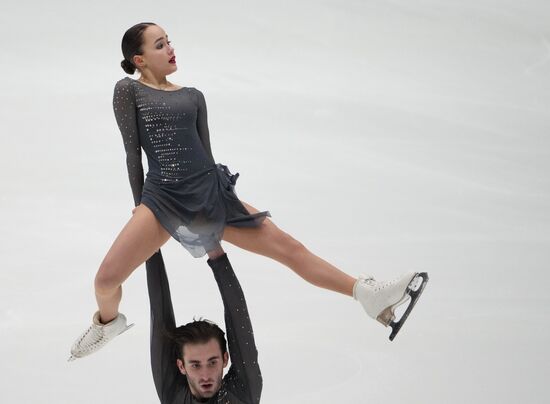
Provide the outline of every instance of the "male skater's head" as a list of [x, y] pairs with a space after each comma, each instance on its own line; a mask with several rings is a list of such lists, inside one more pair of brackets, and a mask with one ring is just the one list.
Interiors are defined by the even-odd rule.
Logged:
[[229, 356], [224, 332], [214, 323], [207, 320], [199, 319], [177, 328], [170, 334], [175, 343], [176, 354], [177, 358], [176, 363], [181, 373], [186, 376], [192, 394], [198, 399], [207, 399], [215, 395], [221, 387], [223, 372], [228, 363]]

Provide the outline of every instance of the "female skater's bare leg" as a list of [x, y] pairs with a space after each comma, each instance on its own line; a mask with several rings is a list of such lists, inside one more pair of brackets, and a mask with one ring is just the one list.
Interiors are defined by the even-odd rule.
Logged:
[[170, 234], [163, 228], [149, 208], [142, 204], [134, 210], [133, 215], [118, 235], [102, 262], [95, 278], [95, 293], [100, 313], [101, 322], [105, 324], [117, 317], [119, 304], [121, 299], [122, 289], [121, 285], [135, 269], [150, 257], [170, 238]]
[[[239, 247], [258, 254], [272, 258], [290, 268], [305, 280], [314, 285], [350, 296], [353, 296], [353, 289], [356, 279], [343, 272], [331, 264], [312, 253], [301, 243], [275, 225], [270, 219], [266, 218], [260, 227], [252, 228], [239, 228], [227, 226], [224, 232], [223, 239]], [[241, 201], [250, 213], [258, 213], [257, 209]]]
[[118, 235], [101, 264], [95, 279], [95, 293], [99, 311], [93, 315], [92, 325], [79, 336], [72, 346], [70, 360], [83, 357], [94, 353], [118, 335], [132, 326], [127, 325], [125, 316], [118, 312], [122, 291], [121, 285], [137, 267], [153, 255], [170, 237], [169, 233], [161, 226], [152, 212], [144, 205], [140, 205], [133, 210], [133, 215]]
[[[294, 270], [298, 275], [314, 285], [353, 297], [360, 302], [367, 314], [384, 325], [393, 327], [389, 339], [393, 340], [401, 328], [422, 292], [428, 280], [427, 273], [409, 272], [393, 280], [380, 282], [375, 280], [372, 276], [362, 277], [358, 280], [348, 275], [312, 253], [298, 241], [280, 229], [267, 217], [259, 228], [246, 228], [226, 227], [223, 239], [244, 249], [272, 258]], [[396, 320], [395, 309], [408, 301], [409, 303], [400, 319]], [[249, 213], [258, 213], [257, 209], [243, 202]]]

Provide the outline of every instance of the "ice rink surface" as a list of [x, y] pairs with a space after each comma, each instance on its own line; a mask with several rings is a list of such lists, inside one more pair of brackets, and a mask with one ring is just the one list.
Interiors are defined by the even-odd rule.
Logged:
[[[1, 403], [126, 403], [141, 404], [158, 402], [151, 377], [148, 352], [149, 314], [143, 265], [125, 284], [121, 309], [136, 326], [94, 356], [71, 363], [66, 362], [73, 339], [89, 325], [95, 306], [92, 281], [102, 258], [129, 217], [133, 202], [127, 178], [122, 141], [111, 108], [113, 84], [122, 77], [120, 41], [125, 29], [140, 21], [155, 21], [164, 28], [175, 46], [179, 70], [168, 78], [177, 84], [198, 87], [206, 96], [214, 157], [241, 175], [235, 188], [240, 198], [261, 210], [271, 210], [274, 222], [320, 256], [353, 275], [371, 273], [382, 280], [411, 269], [429, 271], [431, 281], [405, 327], [391, 344], [388, 330], [368, 318], [354, 300], [313, 287], [275, 261], [224, 245], [246, 294], [256, 336], [264, 379], [263, 404], [403, 403], [548, 403], [550, 321], [549, 273], [550, 243], [550, 2], [539, 0], [336, 1], [76, 2], [66, 1], [7, 2], [1, 14], [0, 171], [2, 186], [0, 197], [0, 372]], [[222, 304], [205, 258], [194, 259], [173, 239], [163, 248], [179, 324], [201, 315], [223, 324]]]

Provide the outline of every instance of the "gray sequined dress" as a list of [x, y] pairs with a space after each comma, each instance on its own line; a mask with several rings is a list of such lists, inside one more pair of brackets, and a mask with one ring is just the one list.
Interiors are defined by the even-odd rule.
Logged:
[[[215, 163], [210, 146], [206, 104], [203, 93], [194, 87], [185, 87], [172, 91], [154, 89], [136, 80], [127, 77], [116, 82], [113, 98], [113, 107], [116, 119], [123, 138], [127, 159], [127, 167], [135, 205], [143, 204], [150, 208], [163, 227], [195, 257], [200, 257], [219, 245], [225, 226], [248, 227], [258, 226], [269, 215], [268, 211], [250, 214], [236, 196], [234, 189], [238, 173], [233, 175], [225, 165]], [[144, 178], [141, 156], [142, 147], [147, 157], [149, 170]]]

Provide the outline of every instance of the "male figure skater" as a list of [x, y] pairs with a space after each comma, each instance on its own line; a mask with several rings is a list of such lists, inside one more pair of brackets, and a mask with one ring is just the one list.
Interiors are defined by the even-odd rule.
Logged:
[[146, 262], [148, 287], [151, 312], [151, 358], [153, 377], [157, 392], [162, 404], [191, 404], [200, 403], [259, 404], [262, 387], [262, 378], [257, 359], [257, 353], [251, 324], [243, 292], [225, 253], [219, 257], [207, 261], [212, 270], [223, 300], [226, 328], [232, 365], [223, 379], [223, 369], [227, 366], [229, 357], [226, 348], [226, 342], [223, 331], [214, 323], [203, 320], [195, 321], [176, 328], [168, 280], [160, 250]]

